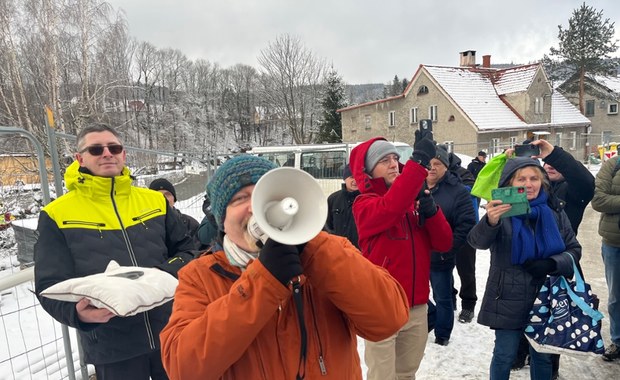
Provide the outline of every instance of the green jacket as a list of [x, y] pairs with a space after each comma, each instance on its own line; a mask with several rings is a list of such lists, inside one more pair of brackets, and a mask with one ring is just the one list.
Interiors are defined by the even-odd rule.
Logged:
[[[37, 294], [56, 283], [69, 279], [104, 272], [111, 259], [123, 266], [156, 267], [176, 276], [179, 269], [194, 257], [194, 246], [186, 228], [161, 194], [155, 191], [132, 186], [129, 170], [124, 168], [121, 175], [111, 178], [94, 176], [80, 168], [76, 161], [66, 169], [65, 180], [68, 192], [45, 207], [40, 214], [38, 228], [39, 237], [35, 247], [35, 290]], [[77, 329], [84, 350], [86, 363], [104, 364], [122, 361], [157, 350], [159, 346], [158, 335], [167, 322], [171, 312], [171, 302], [131, 317], [114, 317], [107, 324], [83, 323], [78, 318], [74, 302], [65, 302], [39, 297], [42, 307], [54, 318], [64, 324]]]
[[618, 157], [609, 158], [602, 166], [595, 180], [595, 193], [592, 202], [593, 209], [601, 213], [599, 225], [599, 235], [601, 235], [603, 243], [616, 247], [620, 247], [620, 229], [619, 225], [620, 219], [620, 175], [617, 174], [616, 168]]

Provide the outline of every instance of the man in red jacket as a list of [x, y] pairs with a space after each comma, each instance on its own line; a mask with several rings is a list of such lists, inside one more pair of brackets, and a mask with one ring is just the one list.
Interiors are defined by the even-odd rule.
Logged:
[[428, 334], [427, 319], [427, 302], [429, 298], [430, 260], [431, 251], [446, 252], [452, 247], [452, 231], [442, 212], [436, 205], [429, 192], [423, 188], [430, 160], [436, 153], [431, 134], [425, 138], [416, 130], [416, 141], [411, 159], [404, 165], [398, 163], [399, 156], [393, 144], [380, 137], [368, 140], [351, 151], [350, 166], [361, 193], [354, 202], [353, 213], [358, 230], [360, 251], [372, 262], [387, 269], [402, 286], [407, 294], [410, 310], [409, 320], [396, 334], [380, 342], [365, 341], [365, 361], [368, 367], [367, 380], [405, 378], [413, 379], [423, 356]]

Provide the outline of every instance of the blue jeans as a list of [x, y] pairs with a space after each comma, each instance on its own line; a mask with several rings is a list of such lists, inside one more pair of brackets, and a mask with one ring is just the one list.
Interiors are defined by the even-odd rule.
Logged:
[[436, 306], [435, 337], [438, 338], [449, 340], [454, 324], [453, 286], [454, 282], [452, 270], [446, 271], [435, 271], [431, 270], [430, 277], [431, 287], [432, 285], [433, 296]]
[[[523, 330], [513, 330], [497, 329], [495, 332], [495, 344], [490, 369], [490, 380], [508, 380], [510, 377], [511, 367], [518, 351], [519, 341], [523, 334]], [[535, 380], [547, 380], [551, 379], [552, 371], [551, 355], [539, 353], [530, 347], [529, 351], [530, 355], [530, 379]]]
[[608, 288], [608, 310], [610, 329], [611, 341], [617, 345], [620, 345], [620, 247], [609, 246], [604, 243], [602, 245], [602, 257], [605, 268], [605, 275]]

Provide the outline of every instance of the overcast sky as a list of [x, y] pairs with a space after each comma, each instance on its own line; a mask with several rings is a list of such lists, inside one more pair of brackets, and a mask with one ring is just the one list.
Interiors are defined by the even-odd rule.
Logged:
[[[258, 68], [257, 56], [279, 35], [287, 33], [297, 37], [317, 56], [331, 62], [346, 83], [387, 83], [396, 75], [410, 79], [420, 64], [458, 66], [460, 51], [475, 50], [478, 64], [487, 53], [493, 63], [527, 63], [539, 60], [553, 46], [557, 46], [558, 24], [566, 28], [574, 9], [579, 8], [584, 0], [523, 0], [517, 1], [489, 0], [382, 0], [376, 1], [342, 0], [107, 0], [115, 9], [124, 11], [129, 24], [129, 33], [138, 40], [151, 42], [159, 48], [175, 48], [183, 52], [191, 59], [202, 58], [226, 67], [241, 63]], [[620, 6], [618, 0], [589, 0], [585, 3], [603, 11], [604, 17], [616, 23], [616, 38], [620, 40]]]

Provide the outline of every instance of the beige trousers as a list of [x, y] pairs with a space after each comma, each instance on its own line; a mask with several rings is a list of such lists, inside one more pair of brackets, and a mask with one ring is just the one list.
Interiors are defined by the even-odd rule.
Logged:
[[365, 362], [368, 368], [367, 376], [367, 380], [413, 380], [423, 357], [428, 335], [427, 312], [427, 304], [414, 306], [410, 311], [409, 320], [396, 334], [382, 341], [376, 342], [371, 342], [365, 339], [365, 352], [364, 354]]

